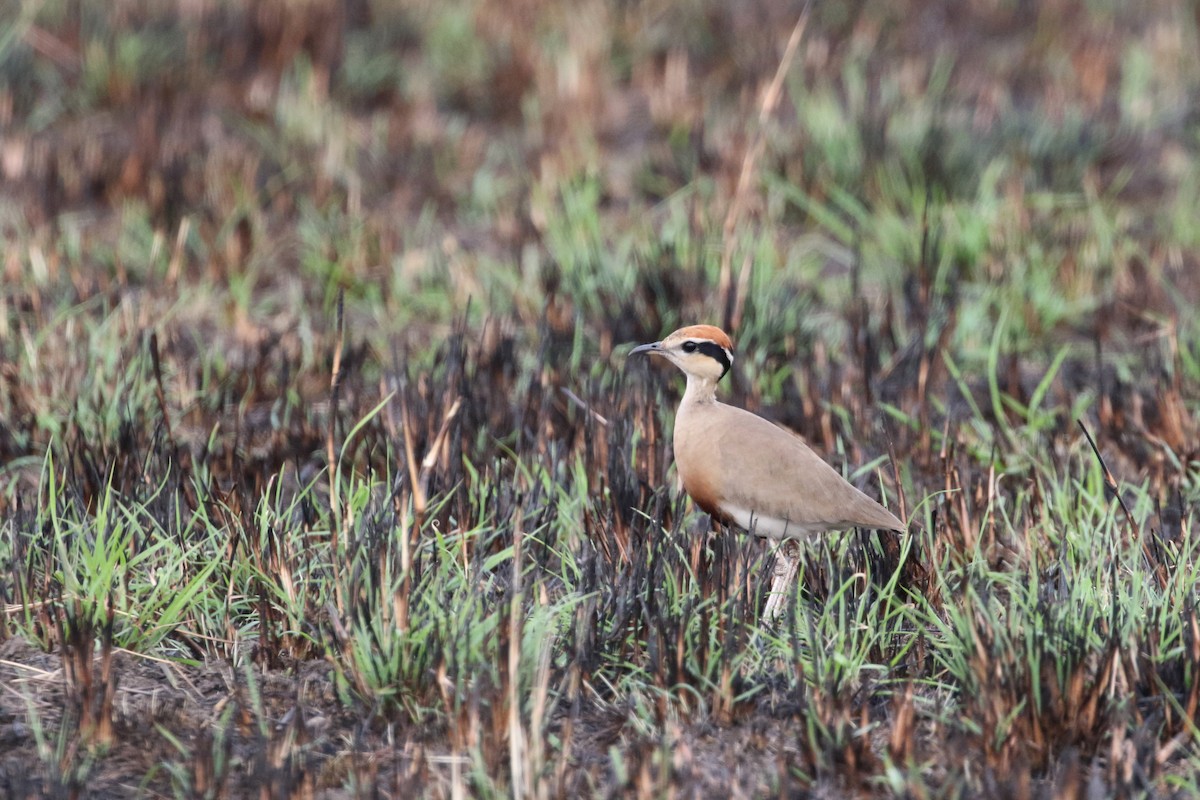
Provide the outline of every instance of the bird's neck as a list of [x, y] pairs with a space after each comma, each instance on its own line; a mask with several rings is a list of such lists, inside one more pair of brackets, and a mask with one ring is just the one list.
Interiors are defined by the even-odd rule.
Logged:
[[715, 402], [715, 396], [716, 382], [711, 379], [688, 374], [686, 388], [681, 404], [692, 404], [711, 403]]

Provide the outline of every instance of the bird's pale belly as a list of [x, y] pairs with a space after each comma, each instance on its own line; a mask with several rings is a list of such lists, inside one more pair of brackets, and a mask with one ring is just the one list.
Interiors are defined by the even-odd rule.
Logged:
[[721, 504], [721, 511], [733, 524], [759, 536], [777, 541], [786, 538], [806, 538], [815, 533], [821, 532], [825, 528], [812, 528], [784, 519], [764, 515], [728, 504]]

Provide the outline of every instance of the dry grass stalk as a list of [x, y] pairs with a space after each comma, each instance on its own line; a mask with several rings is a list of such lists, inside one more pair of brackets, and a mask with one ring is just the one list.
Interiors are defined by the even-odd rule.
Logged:
[[809, 9], [807, 4], [794, 26], [776, 71], [762, 98], [753, 143], [745, 154], [730, 206], [723, 222], [723, 247], [717, 291], [726, 330], [735, 332], [739, 329], [752, 265], [752, 253], [747, 253], [740, 271], [737, 292], [732, 294], [732, 260], [736, 239], [734, 235], [743, 215], [753, 181], [757, 174], [757, 166], [766, 145], [765, 126], [781, 101], [784, 80], [791, 66], [808, 21]]

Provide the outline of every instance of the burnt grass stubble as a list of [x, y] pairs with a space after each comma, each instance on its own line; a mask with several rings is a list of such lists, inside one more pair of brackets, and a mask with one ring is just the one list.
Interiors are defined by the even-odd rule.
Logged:
[[[565, 369], [574, 331], [551, 313], [533, 336], [525, 319], [481, 331], [458, 328], [427, 373], [411, 368], [403, 352], [375, 352], [352, 324], [320, 345], [340, 354], [337, 402], [328, 393], [332, 356], [323, 371], [307, 369], [277, 339], [250, 346], [201, 405], [178, 409], [161, 383], [161, 361], [195, 374], [195, 342], [169, 329], [126, 352], [158, 390], [156, 404], [131, 407], [114, 436], [96, 437], [79, 409], [52, 450], [61, 513], [87, 519], [109, 486], [129, 507], [145, 506], [166, 535], [186, 542], [198, 511], [228, 532], [224, 563], [247, 556], [265, 575], [333, 561], [329, 535], [305, 537], [307, 551], [292, 552], [282, 527], [259, 536], [255, 510], [266, 502], [274, 518], [303, 531], [328, 531], [336, 510], [325, 475], [331, 443], [343, 469], [389, 485], [343, 534], [344, 564], [379, 565], [398, 535], [417, 544], [405, 602], [414, 609], [429, 586], [431, 528], [490, 526], [461, 548], [482, 614], [502, 617], [571, 591], [581, 598], [555, 644], [546, 683], [552, 689], [540, 782], [550, 796], [654, 794], [663, 770], [685, 796], [873, 794], [887, 762], [919, 764], [947, 795], [1128, 795], [1151, 786], [1182, 760], [1200, 702], [1200, 631], [1190, 606], [1181, 642], [1120, 641], [1120, 605], [1092, 623], [1105, 641], [1099, 649], [1064, 620], [1065, 579], [1050, 558], [1041, 582], [1047, 669], [1072, 664], [1066, 690], [1047, 697], [1039, 713], [1026, 702], [1035, 674], [986, 627], [976, 627], [975, 691], [960, 694], [956, 719], [936, 715], [938, 675], [919, 629], [906, 641], [876, 643], [871, 663], [892, 665], [886, 676], [819, 682], [798, 661], [743, 675], [733, 666], [758, 644], [749, 633], [762, 608], [770, 563], [766, 546], [741, 534], [710, 534], [669, 484], [670, 443], [660, 408], [677, 400], [678, 377], [625, 368], [604, 346], [590, 353], [611, 365], [606, 379], [581, 379]], [[204, 639], [182, 624], [166, 638], [185, 661], [162, 663], [115, 649], [112, 598], [64, 597], [51, 527], [39, 524], [46, 493], [27, 486], [0, 503], [15, 546], [0, 574], [0, 797], [125, 797], [139, 788], [171, 794], [164, 762], [180, 765], [197, 796], [307, 797], [353, 778], [358, 797], [448, 794], [450, 754], [476, 750], [493, 777], [510, 772], [508, 625], [496, 626], [495, 664], [476, 680], [457, 680], [456, 642], [432, 640], [428, 670], [397, 689], [404, 702], [383, 702], [356, 689], [343, 638], [348, 625], [378, 612], [370, 568], [348, 574], [341, 606], [309, 602], [297, 631], [266, 584], [251, 586], [251, 612], [224, 620], [229, 636]], [[906, 511], [929, 497], [906, 552], [899, 537], [856, 532], [839, 560], [826, 542], [808, 548], [799, 591], [815, 616], [837, 588], [862, 574], [842, 601], [866, 606], [897, 572], [901, 596], [925, 595], [936, 610], [953, 605], [931, 577], [938, 564], [965, 560], [981, 534], [990, 568], [1011, 564], [1014, 548], [987, 512], [996, 494], [1010, 493], [964, 445], [970, 410], [940, 358], [955, 324], [953, 292], [939, 297], [923, 262], [871, 326], [865, 302], [845, 313], [851, 351], [812, 359], [811, 342], [778, 358], [802, 378], [768, 407], [735, 364], [727, 395], [794, 428], [827, 455], [841, 442], [851, 467], [884, 453], [910, 469]], [[1101, 350], [1132, 337], [1152, 297], [1125, 296], [1096, 312], [1095, 359], [1068, 358], [1053, 385], [1049, 404], [1060, 410], [1043, 443], [1049, 462], [1081, 433], [1062, 411], [1082, 389], [1097, 392], [1087, 425], [1114, 473], [1147, 479], [1161, 504], [1155, 517], [1124, 535], [1140, 537], [1145, 558], [1111, 567], [1161, 584], [1196, 563], [1176, 468], [1160, 455], [1163, 442], [1186, 463], [1197, 458], [1195, 425], [1162, 364], [1143, 363], [1138, 386], [1124, 382]], [[156, 225], [171, 231], [207, 194], [197, 143], [161, 155], [160, 120], [175, 119], [172, 131], [199, 132], [206, 69], [169, 70], [135, 99], [59, 131], [46, 174], [31, 175], [31, 225], [81, 206], [145, 194]], [[312, 36], [295, 37], [280, 21], [296, 15], [265, 13], [198, 26], [191, 48], [218, 53], [227, 72], [248, 78], [257, 52], [277, 84], [301, 43], [326, 80], [345, 18], [331, 23], [313, 3]], [[581, 323], [617, 342], [645, 342], [662, 335], [659, 309], [688, 307], [683, 290], [709, 292], [704, 276], [670, 263], [646, 268], [641, 301], [597, 303], [613, 314]], [[582, 453], [587, 503], [573, 555], [579, 577], [567, 588], [559, 555], [569, 543], [537, 536], [559, 512], [546, 484], [519, 476], [516, 463], [539, 462], [570, 489], [574, 472], [556, 468]], [[0, 463], [43, 454], [44, 436], [31, 409], [0, 426]], [[453, 200], [417, 148], [396, 147], [391, 157], [418, 199]], [[1016, 352], [999, 365], [1001, 390], [1024, 403], [1041, 376]], [[103, 295], [110, 307], [137, 288], [97, 276], [75, 276], [76, 302]], [[254, 239], [274, 236], [243, 221], [227, 258], [235, 271]], [[55, 307], [34, 290], [8, 298], [21, 317]], [[379, 375], [396, 397], [353, 438], [347, 434], [382, 397]], [[882, 401], [917, 413], [916, 431], [884, 420]], [[297, 411], [275, 425], [268, 411], [292, 389], [302, 398]], [[661, 587], [696, 574], [696, 592], [673, 604]], [[486, 565], [520, 538], [522, 574], [514, 581], [512, 561]], [[794, 645], [815, 620], [792, 614], [781, 626]], [[424, 521], [403, 514], [418, 487], [429, 500]], [[405, 463], [409, 444], [417, 457], [436, 454], [425, 476]], [[490, 480], [488, 497], [473, 491], [465, 461]], [[614, 688], [630, 677], [651, 690], [636, 700]], [[537, 352], [533, 378], [518, 371], [515, 352]], [[713, 639], [688, 633], [697, 614], [718, 630]], [[968, 388], [987, 416], [987, 385], [971, 379]], [[923, 328], [904, 341], [892, 328], [897, 317]], [[1002, 603], [1004, 589], [978, 580], [973, 589]], [[520, 87], [494, 104], [498, 110], [520, 109]], [[1119, 677], [1128, 683], [1119, 703], [1101, 690]], [[237, 165], [241, 149], [227, 136], [217, 149]], [[886, 467], [879, 474], [894, 499], [897, 481]], [[448, 699], [444, 678], [471, 691]], [[83, 161], [99, 146], [94, 175]], [[216, 232], [225, 216], [198, 221]], [[745, 318], [770, 314], [749, 302]], [[264, 41], [242, 47], [247, 31]]]
[[[517, 478], [511, 457], [544, 464], [565, 481], [571, 473], [553, 466], [581, 452], [587, 475], [587, 506], [575, 551], [580, 601], [550, 660], [548, 735], [559, 742], [539, 780], [550, 795], [617, 794], [651, 787], [662, 768], [685, 793], [701, 795], [733, 786], [751, 793], [870, 792], [886, 758], [930, 764], [953, 786], [962, 776], [946, 764], [973, 763], [986, 789], [1000, 793], [1066, 793], [1086, 785], [1120, 793], [1150, 786], [1172, 760], [1162, 748], [1188, 729], [1196, 711], [1200, 637], [1193, 635], [1171, 660], [1147, 658], [1162, 643], [1107, 640], [1099, 678], [1084, 675], [1098, 655], [1064, 628], [1045, 634], [1080, 674], [1038, 714], [1023, 705], [1030, 677], [1022, 654], [997, 651], [986, 628], [977, 630], [979, 693], [958, 699], [980, 732], [950, 726], [919, 710], [936, 670], [922, 643], [877, 645], [872, 663], [894, 663], [890, 674], [866, 682], [813, 684], [799, 661], [749, 675], [733, 668], [764, 603], [771, 560], [766, 546], [741, 534], [709, 534], [706, 524], [686, 525], [685, 504], [666, 483], [670, 452], [659, 409], [673, 400], [672, 380], [612, 361], [615, 377], [577, 381], [562, 371], [572, 335], [545, 322], [539, 332], [537, 378], [522, 384], [506, 355], [529, 342], [469, 335], [464, 325], [442, 346], [433, 372], [412, 375], [403, 353], [392, 353], [385, 371], [398, 395], [349, 443], [344, 436], [379, 401], [378, 384], [364, 376], [374, 354], [350, 343], [342, 364], [334, 430], [344, 470], [395, 478], [393, 492], [372, 502], [344, 544], [351, 563], [378, 564], [390, 536], [421, 537], [487, 517], [491, 531], [462, 545], [486, 613], [505, 615], [515, 594], [511, 560], [489, 570], [485, 563], [523, 531], [521, 605], [564, 595], [559, 543], [534, 536], [558, 513], [545, 484]], [[352, 578], [344, 606], [306, 607], [304, 631], [291, 631], [264, 586], [252, 620], [227, 620], [229, 629], [257, 628], [252, 671], [236, 666], [232, 641], [201, 641], [182, 626], [167, 636], [194, 664], [161, 664], [113, 651], [111, 601], [63, 597], [50, 527], [38, 527], [38, 495], [25, 492], [8, 511], [17, 545], [0, 584], [10, 614], [33, 621], [34, 638], [13, 637], [10, 622], [0, 626], [0, 673], [24, 688], [0, 698], [0, 788], [4, 796], [107, 796], [141, 784], [162, 788], [168, 778], [156, 763], [181, 762], [196, 790], [301, 797], [354, 776], [361, 797], [396, 791], [412, 796], [446, 786], [445, 768], [429, 758], [467, 747], [479, 751], [493, 776], [509, 770], [507, 675], [503, 664], [471, 684], [470, 696], [449, 704], [434, 673], [402, 688], [411, 702], [403, 706], [335, 687], [334, 673], [348, 671], [343, 633], [355, 614], [372, 614], [369, 583]], [[301, 527], [332, 518], [328, 491], [313, 490], [293, 509], [301, 477], [320, 474], [327, 421], [312, 405], [285, 431], [253, 431], [240, 419], [235, 438], [210, 450], [182, 445], [153, 411], [137, 410], [112, 442], [87, 439], [75, 427], [54, 450], [62, 501], [89, 515], [108, 482], [124, 501], [149, 507], [168, 536], [187, 537], [183, 522], [200, 507], [229, 530], [228, 559], [241, 548], [267, 571], [330, 547], [329, 538], [312, 543], [314, 553], [287, 553], [255, 535], [254, 509], [264, 496]], [[839, 562], [825, 543], [809, 547], [799, 590], [818, 612], [831, 590], [862, 574], [848, 603], [870, 603], [876, 589], [899, 571], [902, 592], [939, 596], [929, 578], [942, 552], [967, 554], [982, 520], [994, 481], [956, 447], [954, 414], [928, 422], [950, 432], [945, 447], [898, 427], [876, 426], [853, 390], [857, 369], [834, 361], [802, 385], [851, 409], [857, 425], [849, 431], [827, 413], [784, 419], [817, 444], [833, 429], [856, 460], [888, 450], [913, 467], [913, 490], [962, 489], [933, 501], [930, 536], [916, 540], [902, 560], [899, 536], [858, 533]], [[1152, 448], [1134, 434], [1123, 411], [1136, 389], [1072, 361], [1058, 384], [1103, 380], [1106, 390], [1096, 434], [1123, 463], [1146, 468]], [[1176, 498], [1144, 532], [1144, 563], [1120, 565], [1163, 582], [1196, 554], [1179, 552], [1186, 510]], [[613, 690], [631, 669], [649, 686], [654, 732], [631, 723], [634, 700]], [[443, 449], [423, 478], [403, 465], [406, 430], [418, 455], [439, 443]], [[436, 503], [425, 522], [400, 515], [417, 481]], [[496, 478], [486, 500], [472, 500], [464, 459]], [[416, 607], [430, 550], [415, 546], [407, 605]], [[700, 590], [682, 603], [669, 603], [661, 589], [671, 577], [682, 585], [691, 570]], [[30, 703], [56, 753], [49, 765], [36, 756]], [[1128, 701], [1116, 705], [1101, 696], [1115, 669], [1130, 681]], [[453, 643], [435, 641], [434, 672], [454, 674]], [[714, 640], [687, 633], [693, 614], [717, 615]], [[1160, 389], [1139, 399], [1145, 421], [1158, 419]], [[255, 435], [277, 443], [250, 460], [241, 445]], [[287, 374], [268, 349], [251, 369]], [[997, 743], [991, 732], [1006, 717], [1019, 733]], [[999, 566], [1011, 550], [996, 539], [984, 551]], [[800, 625], [793, 608], [782, 629], [795, 642]], [[497, 654], [507, 653], [509, 627], [499, 625]], [[1049, 578], [1041, 601], [1049, 607], [1060, 601]], [[716, 682], [694, 672], [715, 658]], [[825, 408], [795, 396], [787, 408]], [[1050, 439], [1074, 435], [1064, 418]], [[943, 374], [930, 390], [954, 394]], [[279, 480], [291, 483], [291, 493], [266, 491]], [[563, 386], [580, 396], [587, 409], [567, 400]], [[1095, 621], [1102, 630], [1119, 630], [1116, 619]], [[911, 400], [911, 384], [889, 399]], [[184, 743], [182, 754], [159, 729]], [[240, 407], [274, 399], [258, 395]], [[456, 400], [462, 409], [444, 424]]]

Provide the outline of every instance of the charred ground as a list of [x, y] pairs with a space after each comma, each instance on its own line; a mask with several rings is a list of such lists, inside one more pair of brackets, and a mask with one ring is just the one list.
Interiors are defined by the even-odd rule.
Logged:
[[[0, 39], [0, 223], [5, 233], [0, 348], [0, 793], [15, 797], [389, 797], [470, 795], [993, 796], [1191, 795], [1199, 790], [1197, 562], [1200, 253], [1193, 228], [1200, 174], [1191, 105], [1200, 88], [1194, 14], [1181, 4], [894, 3], [814, 7], [793, 57], [784, 48], [803, 7], [792, 3], [584, 4], [569, 14], [553, 3], [310, 3], [46, 3], [14, 9], [13, 36]], [[709, 531], [674, 489], [668, 436], [675, 378], [623, 363], [624, 345], [654, 340], [682, 321], [718, 322], [732, 331], [737, 353], [726, 395], [800, 432], [858, 484], [912, 520], [907, 537], [850, 534], [811, 544], [791, 614], [776, 628], [759, 625], [771, 555], [762, 543]], [[777, 105], [764, 90], [782, 62], [787, 69]]]

